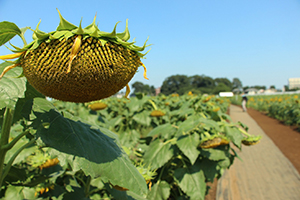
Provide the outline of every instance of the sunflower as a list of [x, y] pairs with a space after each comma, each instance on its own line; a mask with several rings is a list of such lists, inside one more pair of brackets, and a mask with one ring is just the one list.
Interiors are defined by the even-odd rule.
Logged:
[[10, 66], [6, 67], [0, 76], [0, 80], [7, 71], [15, 67], [23, 67], [23, 73], [31, 85], [38, 91], [46, 96], [63, 101], [78, 102], [88, 102], [102, 99], [111, 96], [126, 86], [126, 97], [130, 91], [128, 83], [132, 78], [140, 65], [144, 67], [144, 78], [147, 79], [146, 74], [146, 68], [140, 59], [144, 57], [146, 53], [141, 53], [147, 46], [146, 41], [142, 47], [134, 45], [135, 42], [127, 42], [130, 37], [127, 19], [124, 33], [116, 33], [117, 22], [111, 33], [100, 31], [95, 23], [96, 17], [94, 19], [93, 23], [82, 29], [80, 21], [79, 28], [65, 20], [58, 11], [60, 19], [60, 23], [56, 30], [52, 32], [46, 33], [39, 30], [39, 22], [33, 34], [33, 41], [22, 48], [15, 47], [14, 54], [0, 56], [0, 59], [5, 60], [19, 58]]
[[87, 106], [91, 109], [91, 110], [96, 111], [105, 109], [108, 105], [106, 103], [100, 102], [97, 102], [93, 103]]

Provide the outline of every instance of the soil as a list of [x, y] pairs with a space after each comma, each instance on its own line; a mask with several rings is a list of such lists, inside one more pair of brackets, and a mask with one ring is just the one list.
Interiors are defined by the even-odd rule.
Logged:
[[270, 117], [253, 109], [248, 109], [248, 113], [256, 122], [281, 151], [290, 161], [294, 166], [299, 173], [300, 173], [300, 144], [299, 146], [300, 140], [300, 132], [297, 131], [295, 127], [287, 126], [278, 120]]
[[[300, 144], [299, 146], [300, 140], [300, 132], [294, 127], [288, 126], [284, 124], [278, 120], [270, 117], [265, 114], [250, 108], [247, 112], [256, 122], [280, 150], [290, 161], [298, 172], [300, 173]], [[217, 191], [217, 180], [215, 180], [213, 184], [209, 184], [211, 188], [208, 195], [206, 195], [205, 200], [215, 200]]]

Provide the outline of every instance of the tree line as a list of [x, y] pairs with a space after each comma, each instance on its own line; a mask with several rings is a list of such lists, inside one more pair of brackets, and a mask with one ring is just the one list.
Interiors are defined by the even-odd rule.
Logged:
[[[175, 93], [182, 95], [190, 91], [196, 94], [217, 94], [220, 92], [229, 92], [236, 88], [242, 91], [242, 83], [238, 78], [234, 78], [231, 82], [228, 78], [216, 78], [214, 79], [208, 76], [202, 75], [187, 76], [185, 75], [173, 75], [166, 78], [163, 83], [161, 87], [161, 93], [167, 95]], [[133, 93], [141, 92], [146, 93], [150, 95], [155, 95], [155, 87], [137, 81], [131, 85], [134, 90]]]

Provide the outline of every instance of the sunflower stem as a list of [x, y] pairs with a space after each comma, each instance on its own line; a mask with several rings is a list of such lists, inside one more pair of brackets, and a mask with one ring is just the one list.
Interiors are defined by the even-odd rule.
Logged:
[[87, 179], [84, 190], [85, 194], [85, 197], [88, 197], [90, 194], [90, 188], [91, 178], [90, 174], [87, 178]]
[[[4, 115], [3, 123], [2, 126], [0, 142], [0, 146], [2, 147], [8, 144], [11, 127], [12, 123], [14, 110], [10, 108], [6, 108]], [[3, 168], [4, 170], [4, 162], [6, 154], [8, 150], [4, 148], [0, 148], [0, 189], [1, 191], [2, 184], [4, 177]]]
[[3, 174], [0, 180], [0, 183], [1, 185], [4, 179], [7, 175], [13, 163], [16, 158], [21, 152], [23, 150], [35, 142], [35, 139], [32, 139], [32, 140], [28, 142], [28, 143], [24, 145], [16, 151], [10, 159], [6, 166], [4, 167]]

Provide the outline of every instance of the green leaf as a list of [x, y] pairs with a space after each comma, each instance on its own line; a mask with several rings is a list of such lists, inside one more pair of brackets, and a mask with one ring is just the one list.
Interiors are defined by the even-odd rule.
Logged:
[[11, 22], [5, 21], [1, 22], [0, 23], [0, 46], [1, 46], [7, 42], [11, 39], [16, 35], [21, 35], [21, 31], [18, 27], [18, 26]]
[[151, 169], [157, 169], [161, 167], [171, 159], [174, 154], [174, 149], [172, 148], [172, 144], [169, 142], [164, 143], [158, 139], [150, 143], [149, 147], [144, 156], [144, 161], [146, 165], [151, 167]]
[[27, 175], [26, 171], [28, 171], [24, 169], [20, 169], [16, 167], [12, 166], [9, 171], [7, 175], [4, 180], [4, 182], [8, 182], [11, 183], [20, 181], [22, 182], [24, 181], [28, 178]]
[[34, 193], [35, 195], [35, 190], [34, 188], [30, 188], [21, 186], [10, 186], [12, 185], [8, 186], [6, 191], [5, 192], [5, 198], [4, 196], [3, 200], [12, 200], [10, 199], [16, 200], [33, 199], [35, 199]]
[[219, 173], [217, 168], [218, 162], [216, 161], [214, 161], [204, 158], [200, 160], [201, 164], [200, 162], [201, 168], [201, 170], [203, 170], [205, 177], [207, 180], [208, 181], [213, 182], [215, 177]]
[[[14, 155], [14, 153], [18, 151], [21, 147], [29, 142], [29, 140], [24, 137], [23, 136], [13, 147], [13, 148], [8, 151], [5, 157], [5, 163], [8, 163], [10, 158]], [[13, 164], [17, 164], [23, 162], [28, 156], [34, 152], [37, 148], [36, 146], [32, 146], [27, 148], [26, 148], [20, 152], [20, 153], [16, 158], [13, 163]]]
[[170, 185], [165, 181], [159, 181], [155, 184], [154, 184], [149, 193], [147, 197], [148, 200], [165, 200], [169, 198], [170, 194]]
[[179, 130], [178, 128], [177, 135], [179, 136], [183, 134], [183, 133], [187, 133], [195, 128], [199, 125], [200, 125], [202, 118], [201, 120], [201, 116], [195, 115], [191, 115], [193, 116], [188, 117], [188, 119], [183, 122], [179, 125]]
[[190, 198], [192, 200], [204, 200], [205, 196], [206, 188], [205, 177], [200, 165], [198, 161], [195, 164], [186, 168], [179, 168], [175, 170], [174, 175], [174, 176], [180, 187]]
[[33, 103], [33, 99], [37, 97], [44, 98], [46, 97], [40, 93], [30, 85], [28, 81], [26, 82], [26, 86], [25, 97], [23, 98], [19, 98], [16, 105], [14, 115], [14, 122], [16, 122], [24, 117], [25, 119], [29, 120]]
[[216, 161], [223, 160], [227, 158], [227, 154], [226, 151], [222, 150], [223, 149], [210, 148], [208, 149], [201, 149], [201, 155], [202, 155], [206, 157], [211, 160]]
[[188, 134], [190, 135], [185, 135], [178, 138], [177, 143], [176, 143], [179, 148], [184, 154], [184, 155], [188, 157], [192, 165], [193, 164], [194, 164], [200, 152], [197, 149], [197, 147], [199, 143], [199, 135], [197, 134]]
[[63, 195], [63, 199], [66, 200], [72, 200], [77, 199], [84, 200], [88, 200], [88, 198], [85, 198], [84, 188], [82, 187], [74, 187], [73, 185], [72, 190], [73, 191], [66, 193], [67, 194]]
[[[5, 107], [14, 108], [18, 98], [22, 98], [24, 97], [24, 93], [26, 89], [26, 78], [24, 77], [20, 78], [16, 78], [22, 73], [22, 68], [18, 67], [15, 67], [7, 72], [4, 77], [0, 80], [0, 109], [4, 108]], [[0, 64], [0, 71], [1, 73], [4, 69], [4, 68], [12, 64], [5, 62]]]
[[176, 131], [176, 128], [174, 127], [169, 123], [161, 125], [160, 125], [151, 130], [148, 134], [147, 137], [154, 137], [161, 136], [166, 139], [170, 139]]
[[201, 121], [201, 126], [202, 126], [207, 129], [211, 128], [212, 129], [216, 130], [218, 133], [220, 130], [219, 126], [220, 126], [217, 122], [211, 119], [202, 118]]
[[[37, 136], [42, 143], [38, 145], [46, 145], [49, 147], [53, 148], [49, 153], [53, 156], [57, 156], [63, 166], [67, 162], [72, 167], [73, 171], [83, 170], [86, 175], [90, 175], [92, 178], [101, 177], [110, 181], [114, 185], [118, 185], [127, 188], [131, 191], [141, 195], [146, 195], [147, 191], [147, 186], [144, 179], [129, 159], [127, 155], [119, 145], [115, 135], [106, 129], [101, 128], [101, 131], [79, 121], [75, 121], [65, 118], [55, 110], [51, 109], [49, 112], [39, 115], [35, 121], [35, 126], [40, 125], [37, 131]], [[50, 124], [48, 128], [43, 128], [42, 123], [48, 123]]]
[[144, 197], [134, 193], [130, 191], [120, 191], [115, 189], [107, 183], [105, 184], [106, 188], [110, 194], [111, 196], [112, 194], [113, 199], [120, 200], [147, 200]]
[[134, 120], [138, 123], [142, 125], [149, 126], [150, 126], [151, 120], [150, 116], [150, 112], [148, 111], [144, 111], [139, 113], [138, 113], [133, 116], [133, 120]]
[[135, 130], [131, 130], [129, 129], [124, 132], [123, 132], [119, 135], [119, 139], [122, 146], [132, 147], [133, 145], [137, 144], [140, 137], [140, 134]]
[[232, 141], [234, 145], [238, 147], [240, 150], [241, 148], [241, 143], [244, 137], [240, 131], [235, 127], [233, 127], [225, 126], [224, 128], [225, 132], [225, 135]]

